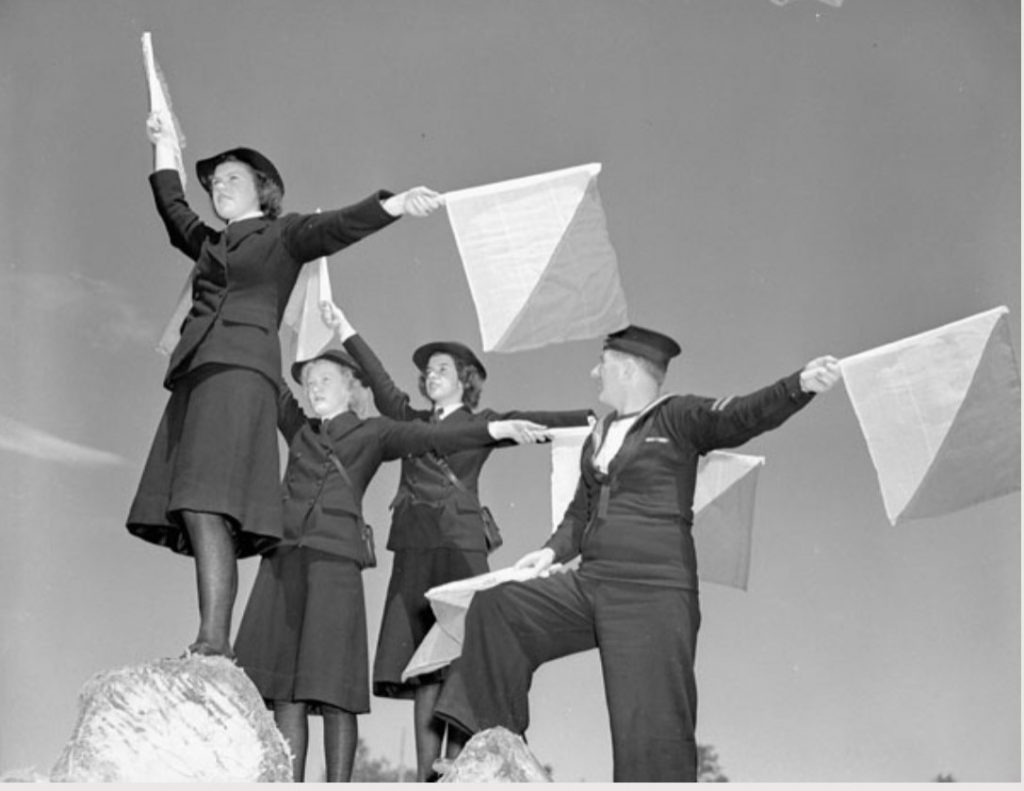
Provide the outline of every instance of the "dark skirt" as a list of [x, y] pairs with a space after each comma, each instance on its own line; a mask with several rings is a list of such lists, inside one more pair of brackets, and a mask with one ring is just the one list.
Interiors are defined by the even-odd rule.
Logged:
[[327, 704], [356, 714], [369, 712], [368, 645], [363, 586], [359, 568], [349, 559], [306, 548], [293, 548], [273, 552], [263, 558], [238, 631], [234, 649], [238, 661], [269, 705], [276, 701], [307, 702], [311, 713], [320, 713], [319, 704]]
[[282, 531], [276, 388], [266, 377], [251, 369], [207, 364], [175, 385], [161, 419], [127, 520], [128, 531], [138, 537], [185, 555], [194, 554], [179, 514], [180, 510], [225, 514], [235, 535], [237, 557], [246, 557], [268, 549], [281, 539]]
[[413, 698], [418, 686], [441, 682], [447, 674], [447, 667], [403, 681], [400, 676], [436, 620], [425, 593], [432, 587], [485, 573], [489, 570], [486, 553], [482, 551], [467, 551], [451, 548], [432, 549], [408, 549], [395, 551], [375, 658], [373, 676], [373, 694], [380, 697]]

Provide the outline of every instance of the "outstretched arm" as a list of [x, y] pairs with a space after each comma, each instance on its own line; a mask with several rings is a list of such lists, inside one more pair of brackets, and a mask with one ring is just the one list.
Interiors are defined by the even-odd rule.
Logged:
[[838, 361], [834, 357], [826, 355], [812, 360], [802, 369], [769, 386], [744, 396], [732, 396], [716, 399], [687, 396], [675, 401], [671, 408], [680, 411], [680, 424], [684, 433], [691, 438], [700, 453], [705, 453], [716, 448], [737, 447], [763, 432], [776, 428], [811, 401], [816, 394], [827, 392], [841, 377]]
[[521, 444], [529, 444], [548, 441], [551, 437], [549, 430], [544, 426], [524, 420], [491, 421], [487, 422], [475, 421], [433, 424], [421, 421], [400, 421], [383, 419], [381, 423], [382, 454], [385, 459], [394, 459], [410, 455], [417, 456], [432, 452], [444, 455], [462, 450], [485, 447], [493, 444], [495, 440], [508, 440]]
[[426, 217], [444, 205], [444, 196], [425, 186], [420, 186], [392, 196], [382, 202], [383, 209], [394, 217], [409, 216], [419, 218]]

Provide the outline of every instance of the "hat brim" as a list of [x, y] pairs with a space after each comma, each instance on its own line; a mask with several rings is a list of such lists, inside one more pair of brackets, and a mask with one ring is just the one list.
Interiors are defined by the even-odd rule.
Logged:
[[220, 153], [211, 157], [197, 161], [196, 166], [197, 178], [205, 190], [209, 193], [211, 180], [218, 165], [229, 159], [236, 159], [261, 172], [278, 186], [283, 196], [285, 189], [283, 179], [274, 164], [266, 157], [256, 150], [243, 147], [238, 147]]
[[431, 357], [435, 354], [441, 353], [450, 355], [454, 359], [460, 360], [466, 363], [470, 363], [478, 369], [482, 379], [486, 379], [487, 375], [486, 369], [479, 359], [471, 349], [463, 344], [452, 341], [436, 341], [422, 345], [414, 351], [412, 358], [415, 366], [421, 371], [425, 370]]
[[296, 361], [291, 367], [291, 376], [302, 387], [302, 371], [307, 364], [320, 360], [329, 360], [352, 370], [359, 381], [363, 384], [367, 385], [365, 374], [357, 362], [343, 350], [337, 349], [328, 349], [314, 357], [301, 361]]

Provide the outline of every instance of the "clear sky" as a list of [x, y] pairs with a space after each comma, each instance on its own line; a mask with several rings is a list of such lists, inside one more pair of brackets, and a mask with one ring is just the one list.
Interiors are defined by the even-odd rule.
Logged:
[[[145, 181], [151, 165], [140, 35], [149, 29], [187, 137], [186, 163], [238, 144], [258, 148], [274, 160], [287, 181], [286, 211], [344, 206], [380, 187], [464, 188], [594, 161], [604, 163], [599, 185], [633, 321], [673, 334], [685, 349], [670, 371], [667, 390], [717, 396], [756, 390], [820, 354], [850, 355], [1005, 303], [1018, 352], [1020, 332], [1020, 4], [1014, 0], [847, 0], [838, 10], [816, 0], [556, 0], [0, 0], [0, 481], [0, 772], [31, 766], [47, 773], [74, 726], [78, 689], [96, 672], [183, 652], [197, 622], [192, 561], [130, 537], [122, 524], [167, 394], [160, 386], [166, 360], [152, 350], [190, 267], [168, 244]], [[714, 746], [733, 781], [926, 781], [945, 771], [966, 782], [1021, 780], [1020, 496], [1008, 496], [947, 516], [890, 527], [864, 441], [842, 385], [743, 451], [767, 456], [758, 491], [750, 590], [704, 586], [697, 668], [701, 696], [697, 740]], [[410, 351], [426, 340], [455, 337], [480, 348], [475, 312], [444, 213], [421, 221], [405, 220], [330, 260], [336, 298], [406, 389], [416, 389]], [[611, 779], [610, 744], [596, 652], [542, 667], [533, 686], [530, 746], [562, 781]], [[482, 403], [494, 407], [599, 407], [588, 373], [600, 350], [598, 339], [485, 358], [490, 374]], [[491, 565], [506, 565], [542, 542], [548, 530], [548, 450], [524, 447], [494, 454], [481, 486], [507, 538]], [[412, 763], [411, 703], [376, 700], [359, 727], [374, 753]], [[398, 467], [383, 468], [364, 502], [382, 544]], [[365, 575], [371, 643], [375, 641], [390, 558], [384, 551], [381, 566]], [[236, 625], [257, 565], [244, 560]], [[213, 221], [194, 177], [187, 195]]]

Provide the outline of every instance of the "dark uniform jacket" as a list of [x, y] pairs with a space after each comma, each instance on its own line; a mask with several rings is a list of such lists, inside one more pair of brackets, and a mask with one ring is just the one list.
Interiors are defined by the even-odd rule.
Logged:
[[643, 411], [626, 435], [620, 449], [610, 463], [607, 476], [593, 464], [606, 426], [616, 415], [609, 415], [587, 438], [581, 454], [581, 477], [573, 498], [560, 525], [545, 545], [554, 551], [556, 562], [565, 562], [581, 554], [581, 576], [698, 590], [697, 567], [692, 534], [694, 491], [699, 457], [714, 449], [738, 446], [764, 431], [777, 427], [814, 397], [801, 391], [798, 372], [748, 396], [714, 399], [692, 395], [665, 396]]
[[[363, 420], [348, 411], [327, 421], [307, 418], [286, 384], [282, 380], [279, 385], [279, 427], [289, 445], [289, 456], [283, 484], [284, 535], [273, 551], [302, 546], [357, 560], [361, 558], [361, 537], [358, 525], [365, 488], [383, 461], [431, 451], [446, 453], [485, 446], [495, 442], [488, 432], [487, 421], [447, 425], [401, 422], [382, 417]], [[349, 486], [329, 457], [331, 448], [344, 466], [353, 485]]]
[[380, 204], [392, 194], [383, 190], [348, 208], [314, 214], [288, 214], [273, 220], [261, 216], [230, 223], [223, 231], [206, 226], [187, 204], [176, 169], [154, 171], [149, 177], [158, 211], [168, 231], [171, 244], [197, 263], [192, 276], [192, 308], [181, 326], [181, 337], [170, 358], [164, 384], [170, 390], [178, 378], [205, 363], [219, 363], [256, 369], [276, 383], [281, 371], [280, 348], [277, 329], [302, 264], [344, 248], [396, 220]]
[[[399, 490], [392, 503], [393, 515], [387, 546], [390, 550], [409, 549], [455, 548], [470, 551], [487, 551], [478, 496], [478, 477], [485, 462], [495, 447], [514, 444], [509, 440], [487, 446], [445, 455], [445, 459], [466, 490], [458, 489], [430, 456], [411, 454], [402, 460]], [[375, 354], [361, 336], [355, 335], [345, 341], [345, 348], [362, 367], [373, 391], [376, 407], [382, 414], [401, 421], [430, 421], [431, 411], [412, 408], [408, 395], [397, 387]], [[499, 413], [489, 409], [472, 412], [464, 406], [444, 419], [443, 425], [471, 425], [492, 420], [517, 419], [530, 420], [552, 428], [587, 425], [591, 410], [555, 411], [514, 411]]]

